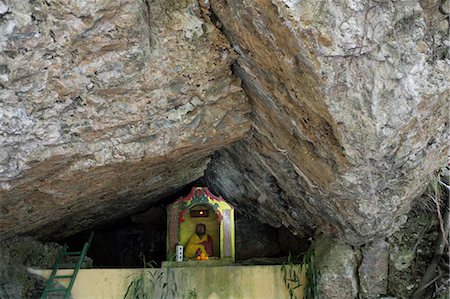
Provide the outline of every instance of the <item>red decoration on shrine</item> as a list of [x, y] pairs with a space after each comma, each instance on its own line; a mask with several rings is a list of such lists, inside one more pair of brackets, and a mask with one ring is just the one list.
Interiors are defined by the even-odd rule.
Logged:
[[217, 196], [213, 195], [207, 187], [204, 187], [203, 189], [207, 197], [211, 198], [212, 199], [221, 202], [219, 201], [224, 201], [224, 200], [221, 196]]
[[221, 213], [219, 212], [215, 214], [217, 215], [217, 221], [220, 223], [222, 223], [223, 217]]
[[[184, 208], [180, 211], [178, 215], [178, 220], [180, 224], [185, 221], [184, 217], [188, 209], [190, 209], [191, 205], [190, 201], [197, 197], [206, 197], [210, 201], [215, 201], [219, 202], [226, 201], [222, 197], [213, 195], [207, 187], [203, 187], [199, 188], [197, 187], [193, 187], [188, 195], [184, 197], [180, 197], [176, 202], [181, 202], [185, 204]], [[205, 204], [211, 206], [217, 215], [217, 219], [220, 224], [223, 218], [220, 210], [216, 208], [209, 202], [205, 202]], [[232, 205], [229, 206], [233, 207]]]
[[180, 211], [178, 217], [179, 224], [180, 222], [181, 224], [184, 220], [184, 215], [185, 215], [187, 211], [188, 210], [184, 209]]

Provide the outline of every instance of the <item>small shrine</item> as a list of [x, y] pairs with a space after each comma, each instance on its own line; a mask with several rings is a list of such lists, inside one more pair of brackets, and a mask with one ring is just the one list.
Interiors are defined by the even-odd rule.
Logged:
[[234, 208], [221, 197], [213, 195], [207, 187], [193, 187], [188, 195], [180, 198], [172, 204], [167, 207], [167, 260], [175, 260], [175, 266], [193, 266], [200, 265], [204, 266], [211, 265], [217, 266], [235, 262], [235, 241]]

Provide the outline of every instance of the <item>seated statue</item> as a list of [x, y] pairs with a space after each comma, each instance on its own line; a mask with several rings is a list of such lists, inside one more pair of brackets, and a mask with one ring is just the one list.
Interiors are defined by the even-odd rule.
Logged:
[[207, 257], [212, 255], [212, 248], [213, 248], [211, 236], [206, 234], [206, 225], [199, 223], [196, 227], [196, 232], [190, 238], [186, 246], [185, 251], [185, 256], [188, 258], [194, 258], [202, 254]]

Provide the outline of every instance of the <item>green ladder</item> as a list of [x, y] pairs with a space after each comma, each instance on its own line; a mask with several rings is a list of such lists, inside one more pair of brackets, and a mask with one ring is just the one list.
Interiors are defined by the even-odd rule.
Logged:
[[[88, 240], [84, 245], [82, 251], [73, 252], [67, 251], [69, 246], [64, 245], [60, 251], [53, 266], [53, 269], [44, 289], [41, 299], [45, 299], [49, 298], [50, 294], [57, 294], [64, 295], [63, 299], [68, 299], [70, 296], [72, 288], [79, 270], [82, 266], [83, 262], [91, 243], [94, 234], [92, 231]], [[77, 263], [65, 264], [61, 263], [63, 257], [68, 256], [78, 257]], [[67, 288], [63, 287], [58, 288], [53, 285], [60, 279], [62, 280], [67, 279], [71, 279]], [[74, 269], [73, 273], [69, 275], [57, 275], [58, 271], [62, 269]]]

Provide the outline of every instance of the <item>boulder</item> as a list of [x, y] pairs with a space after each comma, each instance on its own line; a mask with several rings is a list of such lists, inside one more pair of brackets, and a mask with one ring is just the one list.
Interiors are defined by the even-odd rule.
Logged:
[[319, 297], [325, 299], [350, 299], [357, 298], [358, 294], [358, 284], [357, 267], [358, 263], [357, 258], [357, 254], [349, 245], [338, 243], [327, 237], [321, 236], [313, 243], [313, 247], [317, 263], [317, 269], [320, 274], [319, 287]]
[[360, 290], [360, 298], [378, 298], [382, 295], [387, 294], [388, 278], [389, 252], [389, 245], [385, 240], [381, 239], [382, 240], [376, 240], [368, 244], [362, 248], [362, 261], [358, 269], [358, 273]]
[[45, 268], [50, 269], [53, 265], [61, 247], [58, 243], [42, 243], [29, 237], [20, 237], [12, 239], [8, 242], [3, 242], [0, 246], [0, 298], [39, 298], [45, 286], [45, 282], [38, 276], [33, 275], [28, 272], [27, 267]]

